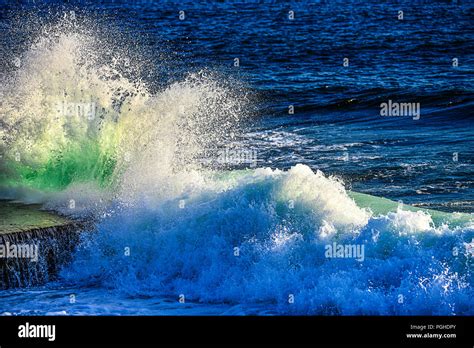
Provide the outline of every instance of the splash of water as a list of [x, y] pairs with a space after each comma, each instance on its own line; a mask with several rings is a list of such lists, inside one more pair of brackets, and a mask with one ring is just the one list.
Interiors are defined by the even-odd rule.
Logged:
[[59, 33], [38, 39], [24, 55], [20, 68], [1, 84], [3, 99], [2, 108], [1, 150], [4, 154], [2, 166], [5, 170], [1, 178], [1, 186], [10, 192], [29, 189], [27, 195], [32, 196], [32, 189], [44, 192], [72, 191], [76, 196], [80, 190], [75, 187], [91, 186], [87, 194], [94, 190], [119, 191], [124, 198], [139, 195], [139, 191], [164, 190], [163, 182], [173, 176], [201, 168], [197, 158], [208, 155], [209, 149], [235, 136], [235, 129], [243, 112], [244, 95], [234, 99], [232, 90], [213, 73], [206, 71], [190, 74], [182, 81], [173, 83], [152, 94], [143, 81], [133, 81], [126, 77], [119, 62], [130, 63], [128, 58], [119, 55], [106, 64], [94, 55], [100, 43], [97, 38], [86, 33]]
[[[108, 201], [101, 213], [96, 234], [88, 235], [80, 247], [71, 266], [62, 271], [63, 281], [82, 286], [91, 284], [132, 295], [175, 296], [183, 292], [191, 301], [238, 303], [263, 303], [283, 313], [312, 314], [473, 314], [472, 260], [463, 247], [474, 235], [472, 218], [453, 224], [450, 215], [434, 222], [430, 212], [401, 209], [371, 210], [360, 206], [362, 201], [378, 209], [388, 202], [368, 196], [349, 195], [340, 181], [299, 164], [288, 171], [265, 169], [219, 172], [204, 168], [199, 159], [210, 155], [210, 149], [231, 138], [243, 114], [246, 96], [234, 92], [214, 74], [204, 71], [152, 92], [145, 82], [127, 77], [120, 68], [121, 56], [104, 63], [96, 52], [98, 39], [85, 33], [61, 33], [42, 38], [24, 55], [21, 68], [0, 86], [3, 94], [1, 129], [4, 172], [1, 183], [3, 194], [25, 194], [58, 209], [64, 208], [64, 201], [74, 196], [78, 206], [86, 208]], [[353, 259], [327, 259], [324, 252], [325, 245], [333, 242], [364, 245], [366, 253], [363, 264]], [[294, 303], [287, 302], [289, 295], [293, 295]], [[455, 247], [460, 251], [456, 256], [451, 252]]]

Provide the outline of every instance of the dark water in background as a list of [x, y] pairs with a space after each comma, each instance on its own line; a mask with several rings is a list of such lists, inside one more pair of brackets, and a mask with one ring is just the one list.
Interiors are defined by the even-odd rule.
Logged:
[[[392, 2], [332, 1], [287, 3], [279, 2], [248, 3], [218, 2], [212, 3], [139, 1], [89, 1], [54, 4], [50, 2], [3, 2], [0, 10], [3, 46], [2, 58], [8, 58], [20, 48], [34, 27], [16, 26], [19, 17], [29, 16], [40, 21], [71, 9], [75, 10], [78, 16], [93, 16], [133, 37], [149, 54], [149, 64], [160, 76], [147, 76], [149, 83], [159, 85], [179, 78], [190, 71], [208, 68], [224, 72], [247, 83], [256, 99], [258, 121], [253, 122], [244, 141], [258, 150], [258, 164], [285, 169], [297, 163], [305, 163], [326, 173], [339, 175], [354, 190], [448, 211], [474, 211], [474, 92], [473, 71], [474, 55], [474, 3], [466, 1], [408, 1]], [[415, 121], [410, 117], [381, 117], [379, 104], [389, 101], [421, 103], [421, 118]], [[8, 59], [2, 60], [3, 70], [9, 70]], [[185, 11], [185, 20], [179, 20], [179, 11]], [[165, 54], [166, 64], [155, 62]], [[343, 67], [343, 58], [349, 58], [349, 67]], [[294, 105], [294, 114], [288, 114], [288, 105]], [[234, 67], [234, 58], [240, 59], [240, 67]], [[459, 66], [454, 68], [452, 58], [458, 58]], [[403, 10], [403, 20], [398, 19], [398, 10]], [[289, 19], [289, 11], [294, 11], [294, 20]], [[458, 153], [458, 162], [453, 161], [454, 153]]]

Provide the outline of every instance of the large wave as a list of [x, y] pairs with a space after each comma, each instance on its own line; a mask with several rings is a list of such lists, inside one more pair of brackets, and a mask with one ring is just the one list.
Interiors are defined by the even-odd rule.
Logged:
[[[293, 314], [339, 314], [346, 315], [369, 314], [395, 314], [464, 315], [473, 313], [471, 259], [466, 243], [474, 234], [473, 221], [451, 222], [447, 213], [444, 223], [436, 224], [428, 213], [400, 208], [394, 211], [378, 215], [359, 207], [339, 182], [303, 165], [297, 165], [287, 172], [267, 169], [228, 173], [200, 188], [165, 200], [157, 200], [126, 209], [103, 220], [97, 227], [98, 233], [87, 237], [77, 254], [75, 262], [61, 274], [70, 283], [104, 287], [132, 296], [185, 296], [187, 301], [252, 305], [262, 303], [280, 313]], [[364, 260], [352, 258], [327, 258], [326, 247], [334, 243], [345, 245], [363, 245], [365, 249]], [[373, 198], [373, 204], [377, 206], [377, 198]]]
[[[107, 198], [114, 191], [114, 197], [139, 195], [141, 191], [165, 191], [172, 187], [160, 185], [160, 180], [169, 176], [201, 169], [203, 157], [215, 155], [217, 147], [235, 139], [240, 120], [245, 114], [246, 95], [214, 73], [204, 70], [188, 74], [183, 80], [172, 83], [154, 92], [141, 79], [131, 80], [128, 76], [136, 72], [134, 66], [140, 65], [140, 61], [132, 61], [120, 52], [115, 52], [107, 43], [85, 31], [65, 33], [59, 27], [46, 30], [49, 36], [40, 36], [18, 61], [18, 69], [3, 79], [1, 86], [2, 102], [1, 135], [2, 167], [1, 186], [4, 195], [27, 200], [51, 201], [54, 197], [75, 197], [78, 202], [99, 191]], [[106, 52], [109, 57], [105, 63], [100, 55]]]
[[[128, 60], [121, 56], [106, 63], [94, 55], [97, 38], [78, 32], [67, 34], [61, 33], [38, 40], [21, 60], [21, 67], [1, 85], [4, 98], [2, 106], [3, 196], [44, 202], [45, 206], [73, 215], [91, 214], [97, 223], [94, 230], [85, 234], [72, 263], [61, 272], [62, 280], [71, 284], [99, 286], [129, 295], [170, 296], [184, 295], [188, 301], [220, 303], [263, 304], [285, 314], [473, 314], [472, 261], [468, 244], [474, 236], [473, 220], [470, 215], [442, 214], [402, 206], [394, 207], [384, 200], [345, 191], [342, 181], [300, 164], [286, 171], [264, 168], [241, 170], [217, 170], [201, 161], [215, 156], [215, 148], [238, 139], [238, 125], [245, 112], [246, 96], [209, 71], [196, 73], [153, 93], [144, 81], [130, 79], [120, 69]], [[329, 257], [326, 252], [332, 244], [365, 247], [360, 257]]]

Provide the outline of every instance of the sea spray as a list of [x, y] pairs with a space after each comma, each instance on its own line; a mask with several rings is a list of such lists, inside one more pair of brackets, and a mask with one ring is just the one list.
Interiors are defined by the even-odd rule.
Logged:
[[[423, 313], [467, 315], [473, 310], [469, 299], [472, 295], [471, 258], [462, 245], [474, 234], [473, 228], [464, 224], [448, 229], [444, 226], [417, 224], [410, 213], [402, 209], [387, 215], [375, 215], [357, 206], [337, 180], [311, 171], [307, 166], [299, 165], [286, 172], [262, 168], [206, 178], [204, 182], [174, 197], [150, 197], [105, 219], [97, 226], [99, 233], [84, 243], [75, 256], [75, 262], [62, 273], [64, 281], [72, 285], [98, 285], [127, 296], [175, 297], [182, 293], [189, 302], [226, 303], [249, 308], [260, 305], [280, 313], [333, 315], [338, 314], [410, 315]], [[327, 258], [325, 245], [364, 245], [364, 258]], [[322, 233], [321, 227], [328, 223], [333, 227], [331, 235]], [[408, 233], [399, 233], [402, 225], [406, 226]], [[294, 302], [288, 303], [289, 293], [293, 295]], [[459, 253], [452, 253], [458, 247]]]
[[[211, 149], [236, 137], [235, 129], [245, 113], [246, 95], [234, 91], [214, 73], [203, 70], [154, 90], [142, 79], [125, 74], [107, 59], [113, 52], [93, 57], [100, 39], [89, 33], [53, 31], [54, 35], [40, 38], [25, 54], [14, 75], [0, 86], [5, 99], [2, 105], [2, 193], [18, 198], [36, 197], [47, 206], [72, 215], [93, 210], [96, 233], [84, 235], [72, 264], [61, 271], [61, 284], [72, 284], [76, 289], [90, 286], [112, 293], [124, 294], [129, 297], [177, 298], [183, 294], [187, 302], [226, 303], [251, 307], [261, 304], [279, 313], [292, 314], [412, 314], [473, 315], [472, 260], [464, 245], [473, 239], [473, 224], [436, 224], [429, 213], [400, 210], [377, 214], [356, 204], [341, 181], [301, 164], [286, 171], [264, 168], [219, 172], [202, 165], [202, 156], [214, 156]], [[325, 257], [325, 245], [335, 242], [344, 245], [364, 245], [364, 260]], [[94, 118], [85, 112], [58, 112], [57, 104], [71, 106], [94, 105]], [[372, 207], [380, 202], [370, 197]]]
[[[88, 32], [65, 32], [53, 27], [49, 36], [39, 38], [24, 55], [21, 66], [3, 82], [1, 88], [4, 98], [2, 103], [1, 158], [2, 173], [0, 184], [4, 197], [29, 192], [17, 198], [28, 198], [30, 192], [39, 191], [34, 196], [49, 203], [66, 191], [75, 191], [76, 200], [85, 200], [74, 187], [80, 186], [103, 192], [104, 200], [110, 200], [111, 193], [118, 193], [126, 201], [136, 188], [161, 191], [164, 187], [156, 188], [161, 178], [200, 169], [202, 165], [198, 158], [218, 156], [219, 145], [234, 140], [240, 120], [245, 114], [246, 95], [231, 87], [214, 73], [204, 70], [189, 74], [183, 80], [172, 83], [153, 93], [142, 80], [131, 80], [115, 64], [103, 62], [93, 55], [102, 42]], [[112, 61], [126, 59], [118, 54]]]

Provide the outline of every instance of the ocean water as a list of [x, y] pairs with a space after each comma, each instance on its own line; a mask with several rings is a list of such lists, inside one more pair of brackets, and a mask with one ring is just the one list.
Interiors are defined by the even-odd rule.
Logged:
[[[1, 2], [0, 19], [1, 41], [0, 198], [39, 203], [64, 215], [93, 222], [93, 227], [84, 233], [70, 264], [64, 266], [57, 279], [42, 286], [0, 291], [0, 313], [11, 315], [473, 315], [474, 161], [473, 4], [467, 1], [327, 2], [229, 2], [208, 3], [139, 1], [60, 2]], [[381, 116], [381, 104], [391, 102], [419, 104], [419, 115]], [[364, 251], [353, 257], [333, 257], [326, 252], [334, 245], [354, 246]]]

